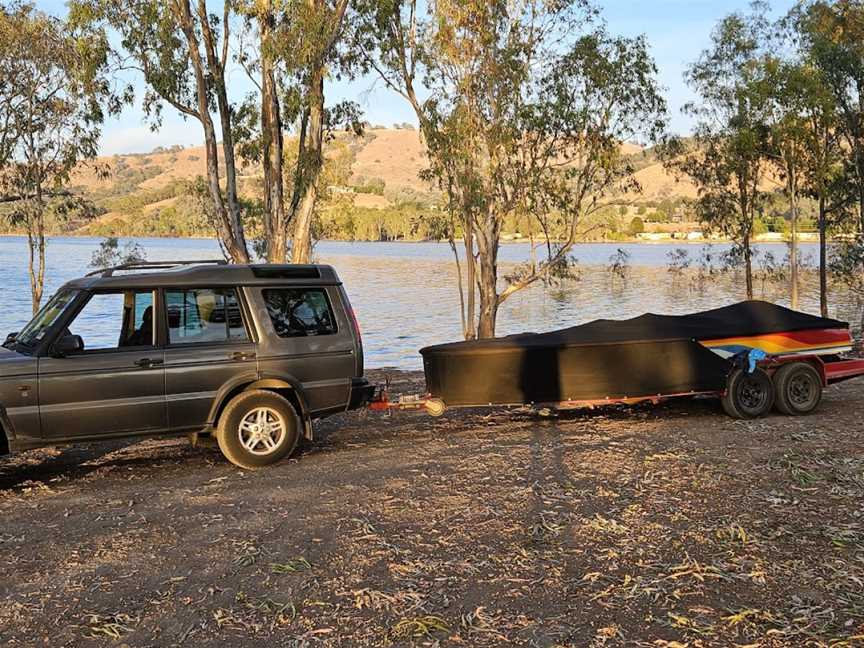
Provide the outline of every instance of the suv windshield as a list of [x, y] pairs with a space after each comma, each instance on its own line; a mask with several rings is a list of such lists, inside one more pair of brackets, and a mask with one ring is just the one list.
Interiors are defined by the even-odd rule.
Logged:
[[79, 292], [74, 290], [61, 290], [53, 296], [15, 338], [14, 343], [26, 347], [33, 346], [42, 341], [49, 328], [54, 324], [67, 307], [74, 299]]

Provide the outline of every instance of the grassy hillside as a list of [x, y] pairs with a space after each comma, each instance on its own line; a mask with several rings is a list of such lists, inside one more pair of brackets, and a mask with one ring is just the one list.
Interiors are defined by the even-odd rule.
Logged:
[[[422, 238], [431, 227], [439, 197], [435, 188], [418, 177], [428, 162], [417, 130], [372, 128], [361, 137], [343, 134], [329, 144], [323, 182], [327, 187], [320, 211], [319, 236], [363, 239]], [[158, 148], [149, 153], [105, 156], [74, 173], [71, 187], [94, 202], [101, 214], [94, 220], [74, 230], [78, 234], [106, 235], [207, 236], [213, 234], [191, 187], [206, 172], [204, 147], [176, 147]], [[585, 225], [594, 238], [617, 239], [631, 237], [641, 231], [659, 233], [695, 231], [700, 226], [692, 221], [688, 202], [696, 197], [696, 187], [666, 171], [653, 150], [625, 143], [622, 150], [631, 157], [642, 192], [618, 196], [594, 221]], [[238, 168], [238, 187], [241, 197], [253, 205], [260, 202], [262, 182], [259, 165], [249, 164]], [[504, 227], [509, 236], [518, 237], [524, 228], [516, 220]], [[254, 221], [249, 224], [254, 233]]]

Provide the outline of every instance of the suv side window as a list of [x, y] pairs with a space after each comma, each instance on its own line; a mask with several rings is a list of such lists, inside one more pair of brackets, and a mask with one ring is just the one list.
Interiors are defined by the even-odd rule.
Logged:
[[184, 344], [248, 341], [248, 337], [235, 291], [228, 289], [165, 290], [165, 299], [168, 322], [168, 342], [173, 345]]
[[69, 333], [80, 336], [84, 343], [83, 351], [109, 350], [132, 347], [148, 347], [154, 345], [153, 308], [154, 300], [152, 291], [139, 291], [130, 290], [122, 292], [97, 293], [92, 296], [68, 327]]
[[337, 330], [336, 321], [325, 290], [316, 288], [303, 288], [299, 289], [280, 288], [262, 290], [265, 304], [276, 334], [283, 338], [336, 334]]

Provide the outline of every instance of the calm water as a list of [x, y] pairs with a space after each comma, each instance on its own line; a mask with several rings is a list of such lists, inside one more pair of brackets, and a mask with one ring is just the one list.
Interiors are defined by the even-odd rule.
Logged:
[[[316, 248], [316, 261], [333, 264], [343, 280], [362, 327], [368, 367], [393, 366], [412, 369], [421, 367], [418, 348], [427, 345], [461, 338], [454, 265], [448, 244], [428, 243], [373, 243], [321, 242]], [[676, 248], [686, 247], [695, 263], [703, 246], [690, 244], [585, 244], [577, 247], [574, 254], [582, 268], [581, 279], [551, 289], [538, 285], [513, 296], [503, 305], [499, 318], [498, 334], [550, 330], [601, 318], [624, 318], [650, 312], [676, 314], [720, 306], [744, 298], [743, 278], [728, 275], [698, 283], [693, 277], [675, 279], [667, 270], [667, 254]], [[0, 236], [0, 332], [19, 330], [30, 317], [25, 238]], [[49, 243], [46, 297], [62, 284], [89, 271], [90, 258], [101, 239], [85, 238], [55, 238]], [[214, 241], [179, 239], [138, 239], [150, 260], [220, 258], [219, 248]], [[831, 315], [851, 322], [860, 335], [861, 306], [853, 296], [836, 287], [831, 294]], [[814, 273], [806, 273], [801, 310], [818, 314], [818, 293]], [[629, 252], [631, 268], [626, 279], [614, 276], [606, 268], [619, 247]], [[786, 286], [756, 282], [757, 297], [788, 305]], [[509, 244], [502, 247], [500, 258], [505, 268], [528, 258], [528, 244]], [[780, 260], [785, 254], [785, 245], [764, 245]], [[815, 258], [816, 247], [805, 243], [803, 255]], [[720, 253], [729, 246], [714, 245], [713, 253]]]

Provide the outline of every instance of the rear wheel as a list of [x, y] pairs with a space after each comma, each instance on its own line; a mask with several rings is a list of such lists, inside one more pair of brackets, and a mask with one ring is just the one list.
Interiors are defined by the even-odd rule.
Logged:
[[220, 449], [227, 459], [236, 465], [248, 469], [260, 468], [274, 463], [289, 455], [296, 448], [299, 438], [300, 424], [296, 413], [290, 402], [279, 394], [262, 390], [251, 390], [240, 394], [231, 400], [221, 415], [217, 431], [217, 439]]
[[774, 381], [776, 396], [776, 409], [786, 415], [803, 415], [808, 414], [815, 410], [821, 402], [822, 394], [822, 379], [819, 373], [810, 363], [796, 362], [781, 366], [774, 375]]
[[726, 392], [722, 399], [723, 407], [727, 414], [735, 418], [748, 419], [757, 418], [766, 414], [770, 411], [774, 403], [774, 387], [770, 378], [766, 372], [758, 368], [750, 374], [742, 369], [736, 369], [728, 379]]

